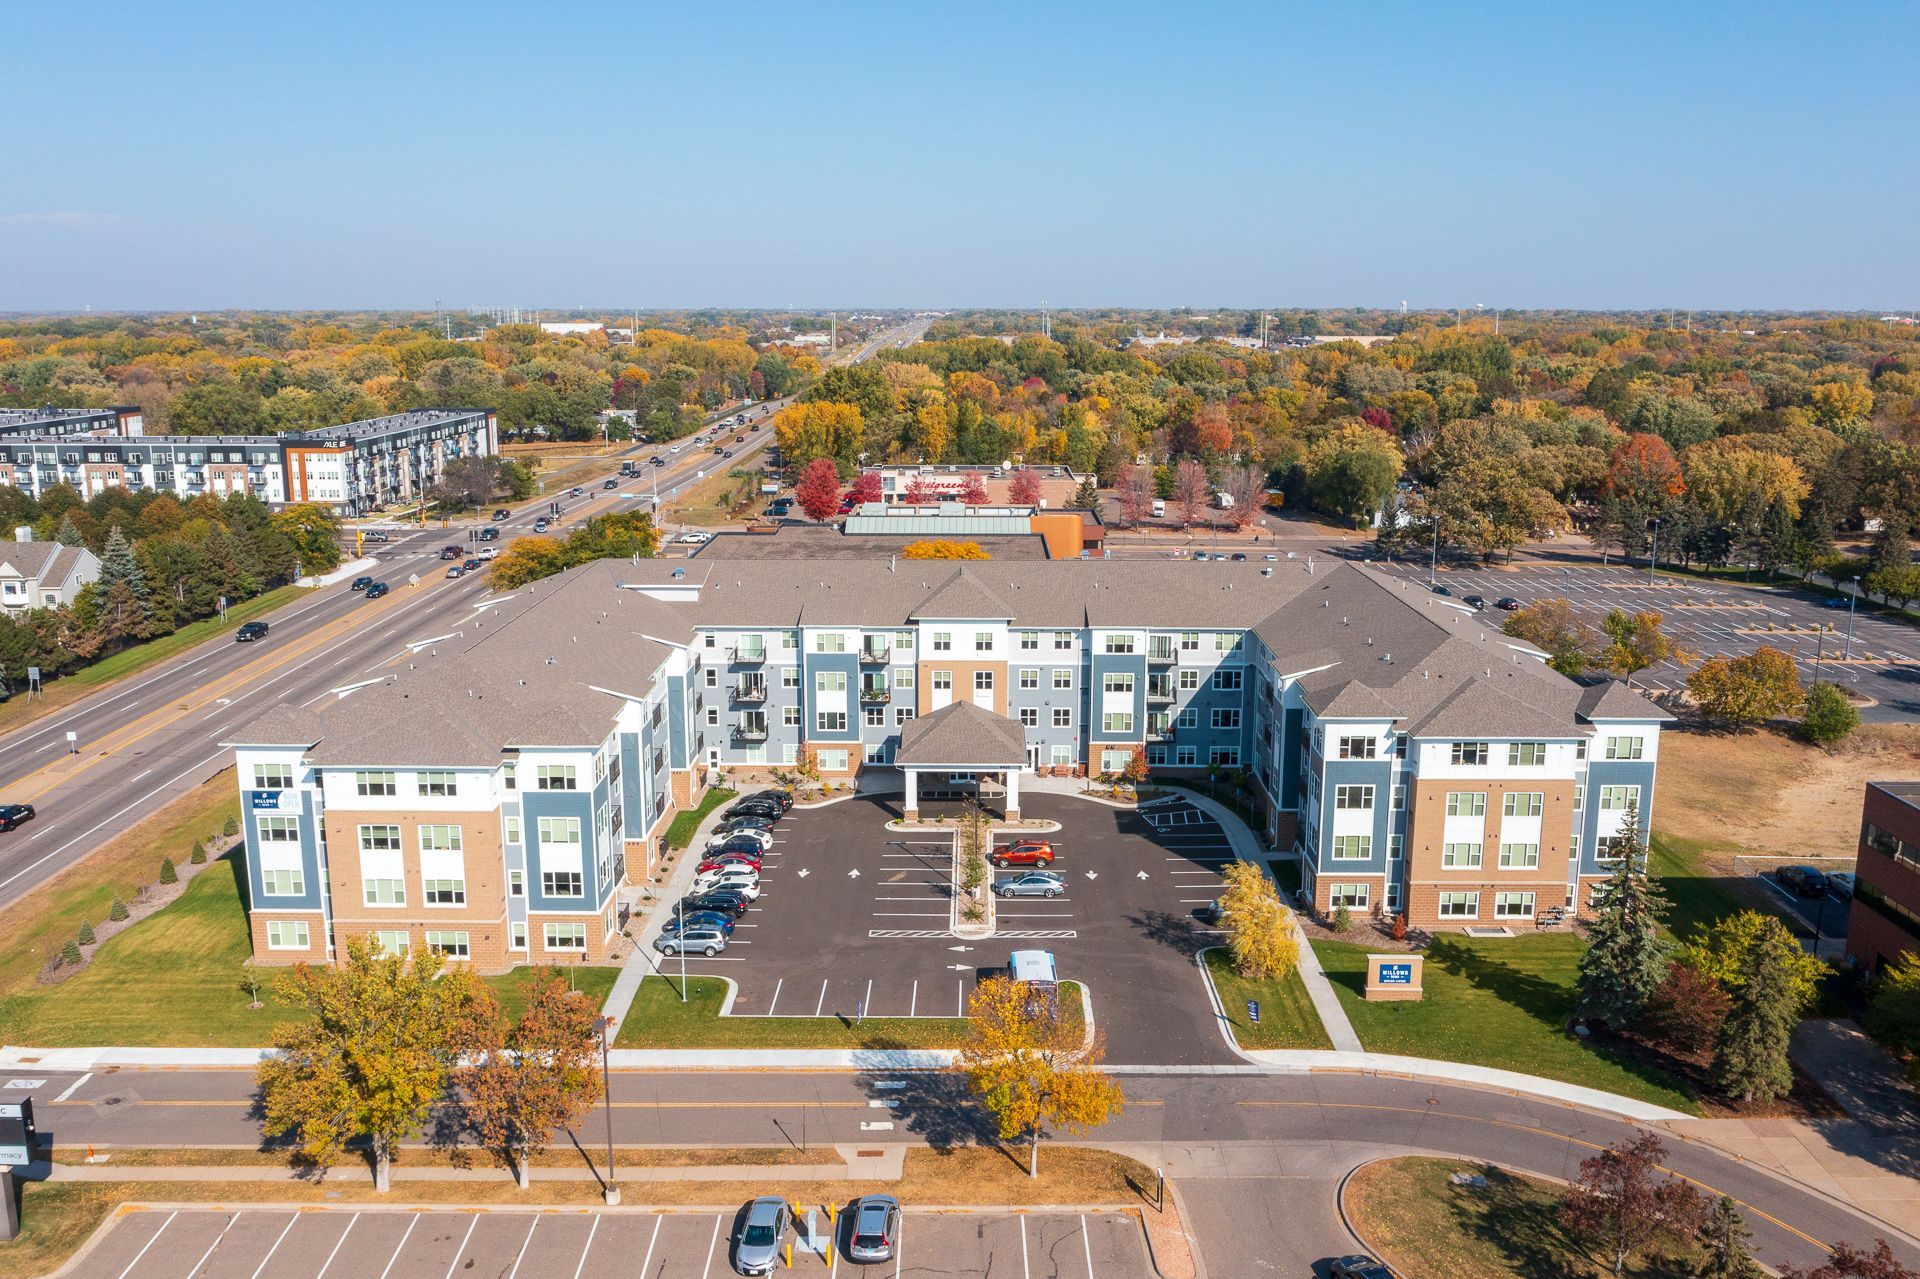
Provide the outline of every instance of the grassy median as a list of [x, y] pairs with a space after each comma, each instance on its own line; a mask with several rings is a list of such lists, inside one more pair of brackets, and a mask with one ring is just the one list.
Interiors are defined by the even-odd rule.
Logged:
[[[1297, 968], [1281, 979], [1248, 979], [1239, 975], [1224, 947], [1207, 950], [1204, 960], [1236, 1042], [1242, 1049], [1332, 1049], [1332, 1044], [1310, 999], [1303, 980]], [[1258, 1026], [1251, 1022], [1248, 1010], [1249, 1001], [1257, 1001], [1262, 1015]]]

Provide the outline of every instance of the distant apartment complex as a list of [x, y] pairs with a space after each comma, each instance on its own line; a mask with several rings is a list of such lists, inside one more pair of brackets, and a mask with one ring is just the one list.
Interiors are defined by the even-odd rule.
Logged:
[[147, 436], [137, 408], [0, 410], [0, 482], [39, 496], [56, 484], [69, 484], [88, 499], [112, 488], [165, 491], [181, 498], [249, 494], [272, 504], [319, 501], [349, 516], [414, 499], [440, 479], [453, 459], [496, 454], [498, 443], [494, 413], [486, 410], [419, 410], [365, 421], [279, 435], [219, 436]]
[[1848, 921], [1847, 950], [1866, 968], [1874, 971], [1895, 960], [1904, 952], [1920, 952], [1920, 782], [1872, 782], [1866, 788], [1855, 884]]
[[902, 793], [909, 813], [931, 794], [994, 778], [1017, 816], [1022, 776], [1116, 773], [1140, 752], [1157, 772], [1193, 778], [1212, 770], [1245, 776], [1267, 840], [1302, 853], [1305, 889], [1318, 910], [1405, 912], [1416, 927], [1527, 926], [1549, 905], [1584, 909], [1630, 811], [1649, 824], [1663, 711], [1620, 685], [1576, 685], [1468, 611], [1357, 566], [1031, 561], [997, 564], [702, 560], [592, 564], [479, 607], [469, 622], [391, 678], [319, 709], [276, 708], [232, 740], [244, 803], [255, 953], [266, 961], [328, 958], [346, 937], [372, 932], [388, 947], [433, 946], [486, 967], [605, 955], [627, 866], [645, 867], [673, 813], [693, 803], [717, 769], [738, 781], [809, 762], [824, 777]]

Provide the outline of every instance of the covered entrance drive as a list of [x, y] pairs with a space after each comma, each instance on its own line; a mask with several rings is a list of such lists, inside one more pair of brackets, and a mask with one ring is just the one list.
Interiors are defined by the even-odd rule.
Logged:
[[1005, 820], [1019, 821], [1019, 777], [1029, 758], [1023, 730], [1017, 722], [968, 702], [957, 702], [904, 724], [894, 762], [905, 774], [904, 817], [917, 820], [923, 773], [928, 774], [928, 789], [945, 789], [971, 781], [983, 800], [994, 793], [996, 781], [1004, 784]]

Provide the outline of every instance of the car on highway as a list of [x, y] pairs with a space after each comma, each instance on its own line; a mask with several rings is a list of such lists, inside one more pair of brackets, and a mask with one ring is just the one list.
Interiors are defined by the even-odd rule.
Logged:
[[722, 458], [732, 458], [734, 455], [734, 451], [730, 449], [727, 449], [722, 452]]
[[860, 1197], [850, 1206], [846, 1215], [851, 1219], [847, 1256], [850, 1261], [866, 1264], [891, 1260], [895, 1257], [896, 1241], [900, 1238], [902, 1210], [898, 1200], [889, 1195], [876, 1194]]
[[263, 639], [267, 636], [269, 629], [268, 623], [256, 620], [244, 623], [235, 632], [235, 642], [253, 642]]
[[489, 546], [482, 548], [476, 552], [475, 559], [480, 562], [491, 561], [499, 556], [499, 548]]
[[790, 1212], [786, 1199], [774, 1195], [754, 1199], [748, 1206], [739, 1237], [734, 1245], [734, 1268], [740, 1274], [750, 1276], [770, 1275], [781, 1260], [782, 1247], [790, 1224]]
[[544, 533], [548, 530], [549, 522], [544, 516], [537, 519], [533, 527], [535, 533]]
[[498, 529], [488, 526], [479, 529], [476, 533], [476, 540], [486, 542], [498, 540], [500, 534]]
[[365, 541], [383, 543], [390, 542], [390, 534], [384, 530], [375, 529], [373, 530], [365, 530], [363, 534]]
[[1476, 610], [1484, 609], [1487, 604], [1486, 598], [1478, 594], [1470, 594], [1462, 597], [1461, 602]]
[[363, 591], [375, 584], [375, 579], [370, 575], [363, 575], [355, 578], [350, 586], [350, 590], [357, 592]]
[[459, 545], [448, 545], [443, 547], [439, 553], [439, 558], [443, 561], [451, 561], [461, 559], [465, 553]]
[[993, 850], [988, 859], [995, 866], [1003, 869], [1017, 865], [1047, 867], [1054, 858], [1054, 852], [1049, 841], [1031, 839], [1018, 841], [1006, 847]]
[[449, 566], [446, 571], [445, 576], [450, 579], [456, 579], [462, 577], [466, 571], [462, 564], [454, 564]]
[[718, 928], [704, 926], [690, 929], [676, 935], [663, 934], [654, 940], [654, 948], [662, 954], [698, 953], [711, 957], [727, 949], [728, 935]]
[[1394, 1279], [1392, 1272], [1388, 1267], [1371, 1256], [1359, 1254], [1354, 1254], [1335, 1259], [1329, 1266], [1329, 1279]]
[[0, 804], [0, 831], [11, 831], [24, 822], [35, 818], [37, 812], [31, 804]]
[[1829, 895], [1829, 882], [1825, 873], [1811, 866], [1791, 865], [1778, 868], [1773, 877], [1781, 886], [1801, 897], [1815, 899]]
[[1521, 601], [1513, 597], [1503, 597], [1495, 601], [1495, 607], [1500, 610], [1512, 612], [1521, 610], [1524, 606]]
[[502, 508], [493, 511], [491, 515], [491, 519], [496, 522], [504, 521], [510, 518], [510, 511], [506, 509]]
[[462, 567], [464, 571], [471, 572], [481, 568], [483, 560], [476, 556], [470, 556], [462, 562]]
[[383, 581], [376, 581], [365, 590], [365, 599], [376, 599], [384, 596], [389, 593], [390, 587]]
[[609, 478], [604, 481], [602, 486], [603, 490], [613, 490], [618, 488], [618, 480], [614, 478]]
[[723, 890], [702, 894], [690, 894], [682, 898], [676, 908], [687, 913], [699, 911], [717, 912], [737, 917], [744, 915], [750, 907], [750, 901], [740, 894]]
[[996, 880], [992, 891], [1001, 896], [1038, 896], [1051, 898], [1062, 894], [1066, 887], [1064, 876], [1050, 872], [1031, 872], [1017, 876]]
[[757, 900], [760, 894], [759, 877], [757, 873], [745, 868], [735, 868], [696, 875], [690, 887], [691, 892], [698, 895], [717, 890], [734, 890], [750, 900]]
[[574, 497], [579, 497], [584, 496], [585, 489], [580, 486], [575, 486], [571, 488], [569, 496]]
[[729, 937], [736, 927], [733, 916], [716, 912], [684, 912], [676, 911], [668, 917], [662, 926], [662, 932], [669, 935], [690, 932], [696, 929], [709, 928], [717, 930]]

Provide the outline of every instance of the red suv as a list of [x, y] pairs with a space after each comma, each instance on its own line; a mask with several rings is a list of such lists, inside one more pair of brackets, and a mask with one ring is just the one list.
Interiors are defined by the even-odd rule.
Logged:
[[461, 559], [464, 555], [463, 549], [456, 545], [449, 545], [442, 548], [440, 555], [441, 561], [449, 561]]
[[1054, 852], [1049, 842], [1042, 840], [1022, 840], [1002, 849], [996, 849], [989, 858], [993, 865], [1000, 868], [1015, 866], [1048, 866], [1054, 858]]

